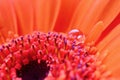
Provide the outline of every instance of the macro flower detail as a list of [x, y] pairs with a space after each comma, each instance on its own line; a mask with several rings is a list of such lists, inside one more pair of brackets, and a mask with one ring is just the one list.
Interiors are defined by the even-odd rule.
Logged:
[[120, 19], [120, 0], [112, 0], [114, 1], [108, 0], [70, 0], [0, 0], [0, 80], [120, 80], [120, 67], [119, 63], [120, 59]]
[[[0, 48], [1, 61], [0, 74], [0, 79], [3, 80], [11, 80], [9, 79], [18, 80], [41, 80], [45, 78], [45, 80], [74, 80], [80, 80], [82, 79], [87, 80], [85, 79], [92, 80], [96, 80], [101, 79], [110, 78], [110, 75], [108, 74], [104, 74], [105, 72], [98, 69], [97, 66], [99, 66], [97, 63], [95, 53], [96, 52], [94, 48], [92, 51], [87, 49], [89, 47], [91, 47], [92, 50], [93, 45], [86, 45], [85, 42], [85, 35], [80, 32], [79, 30], [75, 29], [73, 30], [71, 30], [68, 34], [53, 32], [44, 33], [42, 32], [34, 32], [33, 34], [29, 34], [24, 36], [16, 37], [18, 38], [13, 39], [7, 43], [2, 45]], [[98, 76], [98, 74], [102, 74], [102, 77]]]

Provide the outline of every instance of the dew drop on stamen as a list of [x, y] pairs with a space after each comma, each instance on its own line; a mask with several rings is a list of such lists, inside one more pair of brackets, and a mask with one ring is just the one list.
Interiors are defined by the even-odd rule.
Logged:
[[83, 33], [79, 30], [77, 29], [73, 29], [67, 33], [70, 35], [74, 35], [77, 36]]
[[85, 35], [79, 30], [77, 29], [73, 29], [69, 32], [68, 33], [69, 38], [74, 39], [72, 40], [76, 40], [76, 45], [83, 44], [84, 43], [86, 38], [85, 39]]

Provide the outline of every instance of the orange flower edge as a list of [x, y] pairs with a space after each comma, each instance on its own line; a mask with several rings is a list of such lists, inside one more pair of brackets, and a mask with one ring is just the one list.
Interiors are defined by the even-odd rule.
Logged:
[[[71, 30], [68, 34], [53, 32], [44, 33], [40, 32], [34, 32], [34, 33], [23, 36], [18, 37], [14, 39], [13, 39], [7, 43], [0, 46], [0, 66], [1, 64], [0, 71], [0, 79], [3, 80], [3, 79], [8, 80], [12, 79], [17, 80], [24, 80], [29, 79], [36, 78], [36, 80], [40, 79], [51, 80], [65, 80], [78, 79], [76, 80], [85, 79], [93, 80], [104, 79], [111, 79], [111, 74], [105, 70], [105, 66], [100, 64], [100, 61], [97, 61], [97, 58], [95, 54], [97, 54], [96, 48], [91, 44], [85, 44], [85, 35], [77, 29], [73, 29], [75, 30]], [[41, 76], [41, 70], [44, 75]], [[34, 73], [36, 72], [37, 74]]]

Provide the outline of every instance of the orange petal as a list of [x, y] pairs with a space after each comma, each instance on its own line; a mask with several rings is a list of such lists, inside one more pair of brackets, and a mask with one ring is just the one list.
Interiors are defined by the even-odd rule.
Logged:
[[105, 24], [106, 27], [109, 25], [120, 12], [120, 0], [113, 0], [115, 1], [110, 1], [109, 3], [103, 12], [101, 16], [101, 17], [100, 21], [101, 19]]
[[3, 44], [5, 41], [5, 39], [2, 33], [0, 31], [0, 44]]
[[75, 13], [73, 17], [72, 21], [70, 25], [71, 28], [76, 27], [74, 28], [78, 28], [86, 34], [88, 34], [88, 33], [92, 27], [99, 19], [102, 12], [106, 6], [108, 4], [109, 0], [98, 0], [94, 1], [92, 0], [88, 0], [87, 2], [84, 0], [82, 0]]
[[34, 30], [39, 30], [45, 32], [52, 31], [56, 21], [58, 14], [61, 3], [61, 1], [59, 0], [36, 0], [36, 2], [34, 4], [35, 11], [34, 16], [35, 16], [34, 19]]
[[13, 9], [12, 2], [9, 0], [0, 0], [0, 34], [1, 36], [0, 37], [2, 37], [6, 39], [8, 34], [8, 31], [13, 31], [11, 32], [17, 33], [17, 25], [15, 17], [15, 13]]
[[[80, 27], [80, 23], [86, 15], [87, 12], [89, 8], [92, 4], [94, 1], [90, 0], [87, 1], [87, 4], [85, 0], [81, 0], [81, 1], [78, 6], [77, 9], [76, 9], [71, 22], [70, 24], [70, 28], [69, 26], [68, 31], [72, 29], [73, 28]], [[83, 8], [83, 6], [84, 6], [84, 7]]]
[[90, 42], [93, 41], [93, 42], [98, 39], [103, 30], [104, 25], [102, 21], [99, 21], [92, 29], [88, 34], [89, 34], [86, 39], [86, 42]]
[[[99, 38], [95, 43], [96, 45], [106, 37], [115, 27], [117, 27], [118, 24], [120, 24], [120, 14], [118, 14], [114, 20], [113, 19], [112, 23], [110, 23], [108, 27], [103, 31]], [[106, 27], [105, 25], [104, 27]]]
[[32, 5], [33, 1], [31, 0], [24, 0], [24, 3], [23, 0], [12, 0], [14, 1], [10, 1], [14, 3], [12, 4], [14, 8], [16, 17], [16, 20], [18, 28], [18, 32], [20, 35], [32, 32], [33, 30], [33, 3]]
[[97, 44], [97, 49], [98, 47], [99, 51], [103, 50], [104, 47], [106, 47], [106, 45], [110, 43], [111, 44], [110, 42], [113, 38], [114, 40], [116, 36], [120, 34], [120, 24], [118, 25], [116, 25], [118, 26], [114, 28], [104, 39]]
[[80, 1], [81, 0], [61, 0], [61, 5], [58, 17], [56, 21], [54, 31], [61, 32], [66, 32], [67, 28], [68, 29], [70, 21], [71, 21], [71, 17], [72, 17], [76, 7], [77, 7]]
[[[106, 57], [103, 62], [103, 64], [105, 64], [108, 70], [109, 71], [110, 71], [115, 78], [119, 78], [120, 80], [120, 75], [119, 77], [120, 73], [120, 67], [119, 63], [120, 59], [120, 41], [119, 43], [120, 39], [120, 35], [117, 36], [112, 40], [107, 44], [109, 45], [105, 45], [107, 46], [103, 49], [106, 50], [106, 48], [109, 52], [109, 53]], [[120, 26], [119, 25], [119, 27], [120, 27]], [[101, 55], [102, 55], [102, 54], [101, 53]]]

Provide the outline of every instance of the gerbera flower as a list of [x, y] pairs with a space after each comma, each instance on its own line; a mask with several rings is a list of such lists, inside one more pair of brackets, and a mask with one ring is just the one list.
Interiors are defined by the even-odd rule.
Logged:
[[83, 0], [23, 0], [0, 0], [0, 58], [0, 80], [41, 80], [45, 79], [46, 80], [111, 80], [109, 79], [120, 80], [120, 71], [119, 73], [120, 68], [119, 63], [120, 58], [119, 54], [120, 50], [120, 42], [119, 44], [120, 38], [120, 0], [109, 1], [111, 0], [87, 0], [89, 1]]

